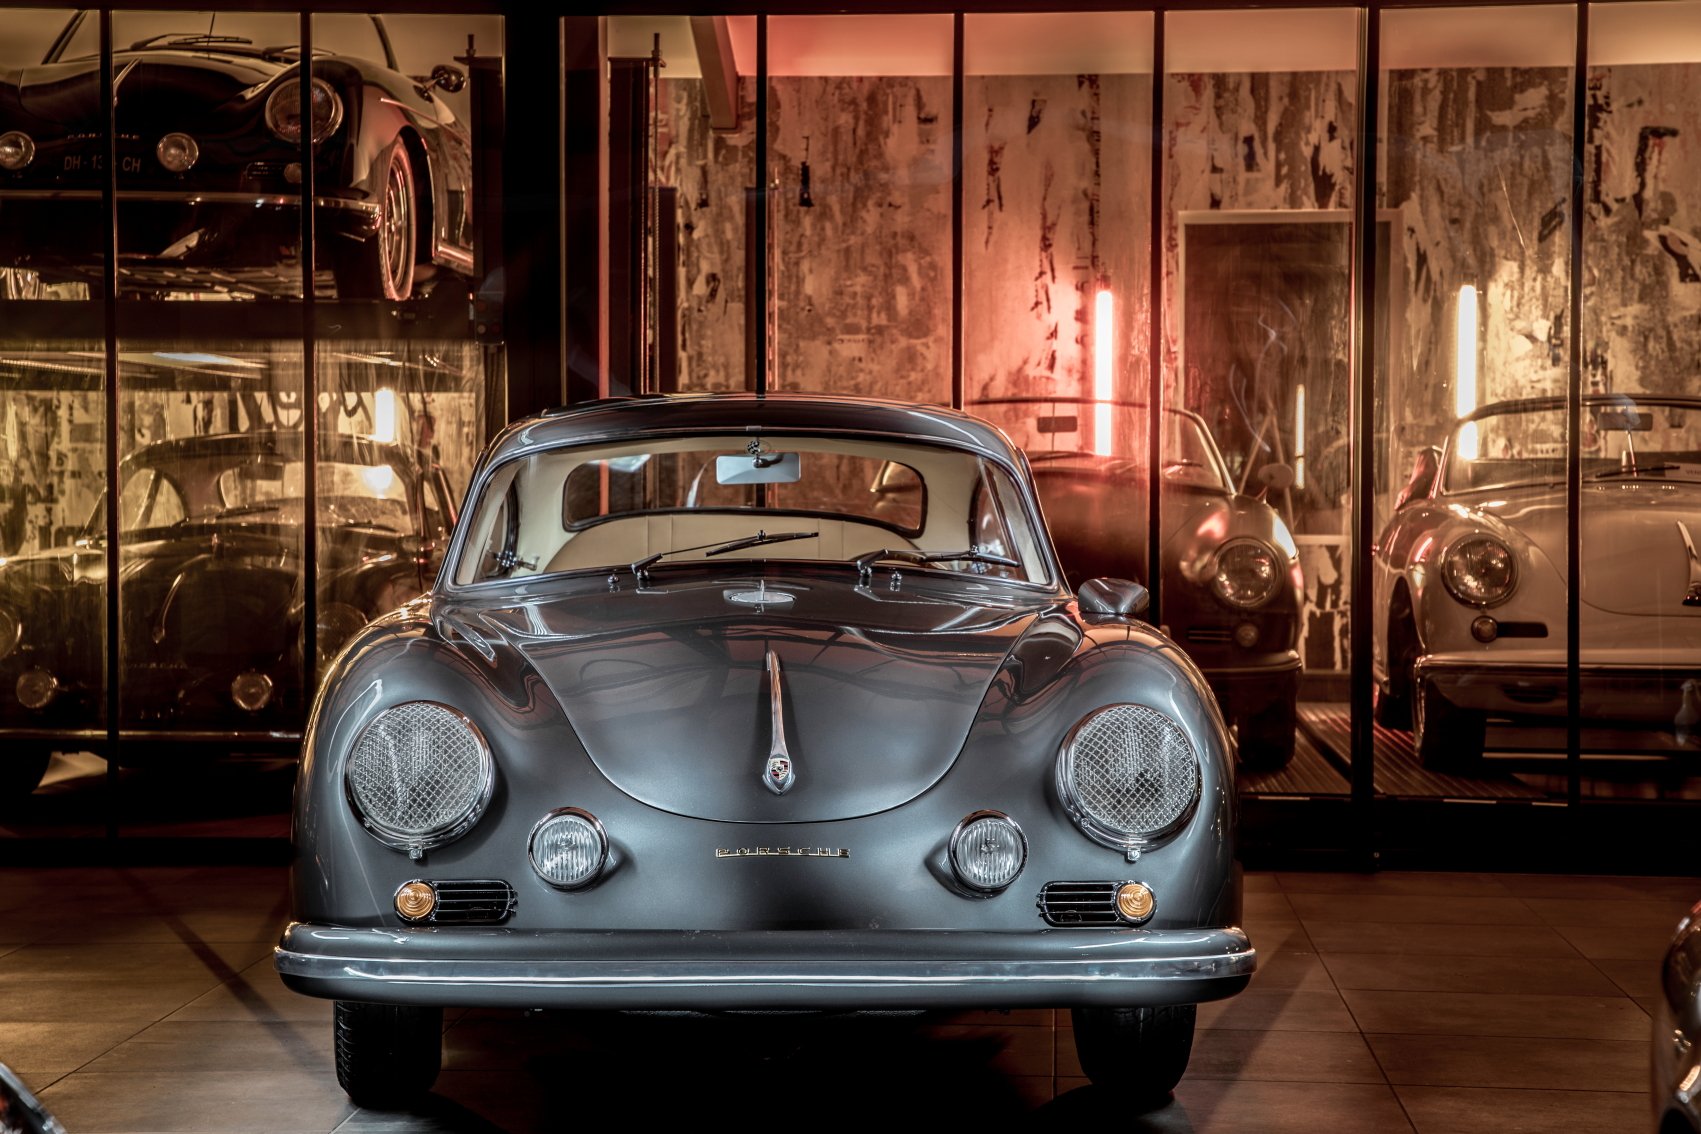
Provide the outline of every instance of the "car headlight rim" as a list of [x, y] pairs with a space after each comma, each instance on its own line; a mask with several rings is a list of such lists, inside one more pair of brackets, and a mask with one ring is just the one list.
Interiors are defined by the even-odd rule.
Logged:
[[[528, 835], [526, 846], [528, 863], [543, 882], [555, 889], [566, 892], [583, 890], [595, 884], [606, 872], [610, 856], [610, 843], [605, 827], [594, 814], [580, 807], [569, 806], [553, 809], [536, 822]], [[564, 882], [550, 876], [539, 863], [536, 852], [538, 838], [546, 829], [565, 817], [575, 818], [589, 826], [598, 839], [599, 849], [594, 863], [580, 881]]]
[[[278, 139], [293, 144], [299, 144], [301, 140], [301, 123], [303, 119], [299, 79], [292, 77], [279, 84], [268, 97], [264, 109], [265, 124]], [[313, 77], [312, 88], [328, 96], [328, 114], [323, 127], [318, 123], [313, 114], [313, 98], [309, 96], [305, 110], [305, 119], [310, 125], [313, 143], [322, 142], [334, 134], [342, 123], [344, 115], [343, 102], [332, 85], [321, 78]], [[279, 101], [294, 95], [297, 126], [290, 128], [280, 123], [282, 108]]]
[[[1283, 576], [1284, 557], [1274, 548], [1263, 540], [1243, 536], [1225, 542], [1214, 554], [1210, 583], [1211, 592], [1221, 601], [1238, 610], [1255, 610], [1267, 605], [1279, 594]], [[1244, 580], [1232, 576], [1225, 568], [1231, 559], [1246, 551], [1261, 554], [1269, 563], [1269, 573], [1267, 579], [1248, 581], [1248, 594], [1239, 595], [1229, 588]]]
[[[1517, 558], [1509, 544], [1494, 536], [1484, 533], [1473, 533], [1457, 540], [1449, 545], [1441, 558], [1440, 573], [1443, 584], [1449, 595], [1464, 605], [1478, 609], [1488, 609], [1502, 604], [1512, 597], [1518, 586]], [[1504, 558], [1505, 580], [1496, 588], [1473, 587], [1461, 573], [1472, 569], [1464, 565], [1472, 545], [1484, 545], [1497, 549]]]
[[0, 659], [5, 659], [18, 649], [22, 642], [23, 626], [21, 614], [9, 604], [0, 603]]
[[[343, 770], [345, 796], [356, 817], [370, 834], [380, 842], [416, 857], [427, 851], [446, 845], [465, 835], [483, 817], [494, 791], [495, 767], [492, 751], [482, 732], [470, 717], [453, 706], [429, 699], [414, 699], [388, 706], [377, 713], [362, 727], [349, 747]], [[445, 713], [466, 730], [476, 746], [478, 774], [475, 790], [450, 818], [424, 829], [415, 829], [399, 826], [374, 813], [369, 801], [363, 802], [355, 781], [355, 764], [364, 741], [390, 714], [418, 706]]]
[[[1006, 813], [992, 809], [981, 809], [966, 815], [955, 827], [947, 843], [947, 851], [954, 876], [960, 884], [977, 894], [988, 897], [1004, 892], [1017, 880], [1025, 869], [1029, 852], [1029, 846], [1025, 833], [1018, 822]], [[988, 820], [995, 821], [1007, 827], [1014, 834], [1019, 852], [1014, 867], [1003, 881], [992, 884], [977, 880], [974, 873], [963, 852], [963, 843], [966, 835], [977, 824]]]
[[[1193, 819], [1203, 793], [1203, 773], [1199, 753], [1188, 734], [1173, 717], [1154, 707], [1133, 702], [1123, 702], [1099, 707], [1081, 718], [1071, 729], [1060, 748], [1055, 764], [1055, 786], [1064, 809], [1083, 834], [1101, 845], [1126, 852], [1136, 852], [1161, 844], [1183, 829]], [[1149, 714], [1158, 728], [1172, 731], [1184, 747], [1190, 769], [1184, 798], [1165, 820], [1140, 829], [1113, 824], [1100, 814], [1083, 798], [1076, 781], [1080, 745], [1089, 728], [1101, 725], [1112, 713], [1122, 715]]]
[[[10, 172], [18, 172], [26, 168], [32, 163], [36, 153], [36, 148], [32, 138], [28, 134], [13, 130], [0, 135], [0, 167]], [[8, 153], [16, 156], [7, 157]]]

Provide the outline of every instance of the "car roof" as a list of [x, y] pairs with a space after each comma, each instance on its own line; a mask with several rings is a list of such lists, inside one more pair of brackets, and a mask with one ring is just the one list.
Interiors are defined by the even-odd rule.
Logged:
[[[1614, 391], [1598, 393], [1586, 393], [1581, 396], [1581, 404], [1586, 407], [1595, 407], [1645, 403], [1672, 403], [1701, 409], [1701, 398], [1685, 394], [1650, 391]], [[1483, 405], [1459, 420], [1478, 420], [1485, 417], [1505, 413], [1559, 409], [1566, 405], [1566, 398], [1560, 394], [1498, 401]]]
[[1021, 465], [1016, 448], [998, 427], [975, 416], [938, 406], [862, 397], [784, 393], [758, 395], [740, 392], [611, 398], [549, 410], [511, 424], [498, 438], [491, 449], [492, 463], [541, 448], [611, 439], [627, 439], [647, 433], [664, 434], [703, 432], [818, 432], [875, 435], [938, 444], [966, 450], [1015, 468]]
[[[145, 445], [126, 457], [124, 463], [155, 466], [172, 462], [204, 458], [256, 456], [277, 456], [298, 458], [302, 451], [302, 435], [299, 431], [266, 429], [257, 431], [201, 435], [162, 440]], [[391, 463], [414, 464], [412, 456], [404, 447], [367, 436], [341, 433], [328, 436], [321, 434], [318, 441], [321, 458], [369, 457], [375, 452], [382, 453]]]

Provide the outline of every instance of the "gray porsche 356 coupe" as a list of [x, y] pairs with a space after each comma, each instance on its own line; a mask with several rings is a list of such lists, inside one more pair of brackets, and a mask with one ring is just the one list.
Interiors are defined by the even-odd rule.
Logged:
[[1083, 1069], [1123, 1105], [1158, 1105], [1181, 1077], [1190, 1054], [1196, 1003], [1238, 993], [1256, 964], [1240, 920], [1232, 756], [1223, 720], [1200, 672], [1173, 643], [1142, 621], [1143, 588], [1103, 578], [1067, 589], [1021, 456], [995, 427], [953, 411], [857, 399], [718, 395], [605, 401], [512, 424], [482, 458], [435, 590], [365, 628], [334, 661], [310, 723], [295, 810], [294, 916], [275, 957], [287, 985], [334, 1001], [338, 1078], [356, 1102], [385, 1105], [427, 1090], [440, 1068], [442, 1008], [459, 1005], [709, 1012], [1070, 1007]]

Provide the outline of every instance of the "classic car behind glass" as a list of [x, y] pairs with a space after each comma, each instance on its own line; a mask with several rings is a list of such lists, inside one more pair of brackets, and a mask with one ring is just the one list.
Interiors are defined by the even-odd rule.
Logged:
[[[300, 18], [293, 12], [119, 12], [113, 16], [117, 147], [118, 262], [121, 289], [146, 294], [205, 288], [262, 294], [300, 292], [301, 135], [305, 126], [313, 140], [318, 266], [329, 271], [342, 298], [404, 299], [437, 268], [470, 275], [472, 211], [470, 135], [440, 95], [461, 89], [465, 76], [446, 62], [420, 78], [401, 74], [381, 18], [350, 14], [315, 15], [313, 79], [305, 110], [300, 88]], [[44, 282], [101, 278], [107, 223], [99, 213], [107, 145], [106, 108], [102, 101], [97, 13], [76, 12], [37, 66], [0, 74], [0, 265], [36, 271]]]
[[[300, 737], [308, 699], [302, 685], [305, 630], [301, 589], [304, 469], [300, 433], [266, 430], [155, 442], [121, 464], [120, 525], [122, 544], [120, 719], [123, 758], [137, 762], [175, 756], [197, 741], [210, 750], [245, 744], [288, 745]], [[54, 749], [104, 746], [106, 503], [100, 498], [82, 535], [65, 546], [0, 560], [0, 734], [7, 752], [0, 764], [0, 801], [34, 790]], [[437, 551], [454, 521], [454, 503], [441, 468], [420, 465], [409, 448], [364, 437], [339, 435], [322, 439], [317, 467], [318, 562], [316, 647], [322, 664], [370, 618], [417, 595], [428, 586]]]
[[[1512, 724], [1564, 721], [1567, 711], [1566, 638], [1567, 515], [1564, 401], [1555, 397], [1493, 403], [1460, 420], [1441, 449], [1424, 450], [1377, 545], [1375, 562], [1377, 715], [1384, 724], [1411, 725], [1419, 757], [1431, 767], [1467, 767], [1482, 756], [1489, 719]], [[1701, 555], [1701, 397], [1603, 394], [1583, 398], [1580, 614], [1581, 715], [1587, 727], [1663, 732], [1675, 748], [1687, 744], [1701, 718]]]
[[[1203, 670], [1227, 718], [1237, 726], [1239, 758], [1250, 769], [1285, 767], [1293, 755], [1301, 659], [1297, 648], [1303, 590], [1296, 544], [1282, 517], [1261, 496], [1239, 492], [1207, 426], [1197, 414], [1173, 408], [1164, 413], [1160, 486], [1162, 622]], [[1067, 580], [1072, 586], [1097, 576], [1145, 577], [1148, 563], [1148, 462], [1144, 457], [1147, 415], [1143, 405], [1055, 397], [992, 399], [968, 407], [1003, 426], [1023, 446]], [[1278, 465], [1267, 474], [1272, 481], [1292, 473]]]
[[514, 423], [485, 453], [435, 590], [362, 630], [332, 668], [312, 718], [295, 808], [294, 918], [275, 955], [283, 980], [298, 991], [334, 999], [338, 1077], [355, 1101], [387, 1105], [427, 1089], [438, 1072], [444, 1006], [706, 1011], [1070, 1007], [1084, 1070], [1134, 1108], [1162, 1102], [1189, 1060], [1196, 1003], [1239, 992], [1256, 962], [1240, 923], [1231, 742], [1206, 682], [1178, 646], [1138, 619], [1145, 592], [1124, 580], [1065, 585], [1019, 453], [987, 423], [951, 411], [855, 399], [727, 395], [599, 402]]

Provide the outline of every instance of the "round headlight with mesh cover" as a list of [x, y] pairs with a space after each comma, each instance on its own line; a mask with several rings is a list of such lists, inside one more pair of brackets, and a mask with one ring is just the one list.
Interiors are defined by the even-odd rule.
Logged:
[[1062, 747], [1056, 769], [1059, 795], [1074, 822], [1093, 840], [1119, 849], [1137, 849], [1173, 833], [1190, 817], [1200, 794], [1200, 770], [1197, 756], [1185, 733], [1170, 717], [1148, 706], [1121, 704], [1101, 708], [1077, 723]]
[[397, 705], [379, 713], [359, 734], [348, 757], [345, 774], [348, 798], [359, 818], [376, 838], [399, 849], [417, 853], [447, 843], [468, 831], [482, 814], [493, 787], [494, 767], [490, 751], [480, 732], [464, 714], [436, 702], [415, 701]]

